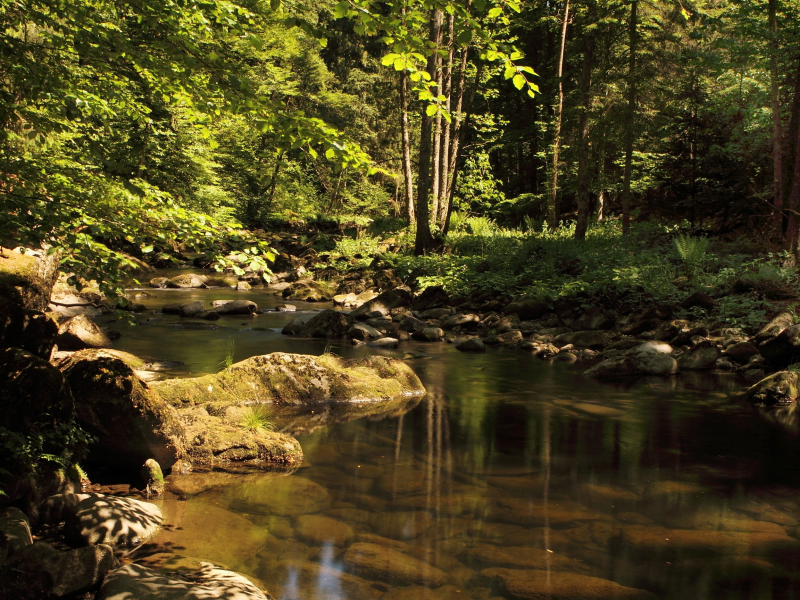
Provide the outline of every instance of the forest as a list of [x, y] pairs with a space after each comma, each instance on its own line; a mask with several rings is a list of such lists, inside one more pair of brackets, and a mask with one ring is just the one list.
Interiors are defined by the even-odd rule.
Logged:
[[[456, 2], [344, 0], [340, 2], [87, 2], [3, 1], [0, 161], [2, 170], [0, 235], [11, 245], [45, 243], [63, 249], [66, 269], [114, 289], [133, 257], [168, 261], [180, 248], [218, 253], [249, 247], [252, 231], [322, 225], [359, 238], [385, 234], [400, 240], [399, 254], [451, 257], [433, 268], [439, 276], [453, 275], [452, 257], [471, 253], [457, 234], [550, 239], [634, 236], [640, 224], [664, 226], [666, 232], [742, 241], [740, 247], [772, 256], [772, 266], [785, 268], [797, 250], [800, 195], [800, 8], [795, 1], [701, 1]], [[266, 256], [267, 244], [252, 246], [253, 256]]]

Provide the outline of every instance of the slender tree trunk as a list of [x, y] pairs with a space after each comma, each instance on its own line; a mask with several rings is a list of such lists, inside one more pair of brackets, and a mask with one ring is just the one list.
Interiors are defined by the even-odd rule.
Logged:
[[[440, 162], [439, 166], [440, 170], [436, 220], [443, 232], [448, 208], [449, 161], [449, 155], [451, 148], [451, 142], [452, 122], [444, 121], [443, 128]], [[445, 108], [450, 114], [452, 105], [452, 89], [453, 67], [455, 48], [455, 16], [450, 14], [448, 25], [448, 60], [444, 75], [444, 94], [446, 98]]]
[[404, 69], [400, 74], [401, 129], [402, 161], [403, 165], [405, 210], [409, 225], [415, 223], [415, 214], [412, 171], [411, 156], [411, 150], [408, 113], [408, 83], [407, 74]]
[[[431, 234], [430, 223], [429, 201], [431, 188], [431, 138], [433, 119], [426, 114], [427, 105], [423, 104], [421, 114], [421, 135], [419, 153], [417, 208], [417, 225], [414, 255], [421, 255], [435, 247], [435, 241]], [[441, 38], [442, 13], [439, 9], [434, 9], [431, 16], [429, 40], [435, 44]], [[434, 78], [436, 70], [436, 54], [432, 54], [428, 59], [427, 70]]]
[[778, 49], [776, 7], [777, 0], [769, 0], [768, 4], [770, 33], [771, 71], [771, 104], [773, 123], [773, 205], [774, 209], [772, 223], [773, 230], [778, 240], [782, 236], [783, 216], [783, 160], [782, 151], [783, 137], [781, 119], [781, 112], [779, 92]]
[[634, 0], [631, 4], [631, 12], [629, 28], [629, 60], [628, 83], [628, 103], [625, 127], [625, 158], [622, 193], [623, 234], [628, 234], [630, 230], [630, 209], [633, 142], [634, 138], [634, 122], [636, 111], [636, 92], [635, 81], [637, 25], [637, 14], [638, 0]]
[[788, 213], [788, 221], [784, 240], [785, 248], [794, 253], [797, 259], [798, 245], [798, 235], [800, 231], [800, 216], [797, 212], [800, 208], [800, 60], [796, 76], [793, 103], [791, 111], [791, 119], [788, 130], [787, 147], [787, 155], [790, 159], [791, 169], [786, 173], [784, 191], [786, 198], [785, 208]]
[[[441, 113], [437, 113], [434, 120], [433, 146], [432, 155], [432, 198], [433, 204], [432, 215], [434, 224], [437, 224], [439, 209], [440, 192], [441, 182], [441, 160], [443, 125], [443, 119]], [[436, 90], [436, 95], [443, 95], [444, 82], [441, 56], [437, 53], [435, 56], [435, 73], [430, 73], [437, 83]], [[436, 41], [436, 49], [442, 46], [442, 30], [440, 25]]]
[[[449, 228], [449, 222], [452, 209], [453, 199], [457, 183], [459, 168], [459, 162], [461, 157], [464, 140], [471, 115], [476, 92], [481, 80], [484, 64], [479, 61], [474, 81], [467, 101], [462, 120], [458, 124], [454, 134], [453, 145], [451, 152], [450, 165], [448, 168], [450, 175], [450, 185], [447, 198], [447, 210], [442, 231], [445, 235]], [[462, 61], [462, 66], [466, 61], [466, 57]], [[459, 98], [459, 109], [461, 104], [461, 98]]]
[[[583, 62], [580, 88], [581, 106], [579, 125], [580, 134], [579, 149], [578, 180], [578, 214], [575, 234], [575, 238], [579, 240], [585, 240], [590, 212], [589, 169], [589, 115], [592, 101], [591, 88], [591, 80], [593, 64], [595, 43], [594, 34], [590, 32], [584, 32], [583, 41]], [[593, 19], [594, 3], [589, 8], [590, 19]]]
[[563, 80], [563, 74], [566, 40], [567, 27], [569, 20], [569, 0], [565, 1], [561, 35], [561, 42], [558, 65], [558, 103], [556, 109], [556, 117], [553, 150], [553, 159], [547, 211], [547, 220], [551, 230], [557, 229], [560, 214], [558, 198], [558, 181], [562, 118], [564, 101]]

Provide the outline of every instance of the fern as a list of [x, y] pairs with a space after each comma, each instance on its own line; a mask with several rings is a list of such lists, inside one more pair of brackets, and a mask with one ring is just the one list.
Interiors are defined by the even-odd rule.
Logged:
[[674, 243], [678, 254], [683, 262], [689, 276], [691, 277], [695, 275], [706, 260], [707, 251], [711, 241], [705, 237], [694, 237], [684, 234], [680, 234], [675, 238]]

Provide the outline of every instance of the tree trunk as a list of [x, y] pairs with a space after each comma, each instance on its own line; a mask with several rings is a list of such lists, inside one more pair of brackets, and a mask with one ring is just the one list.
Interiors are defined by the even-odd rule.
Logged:
[[[440, 169], [436, 220], [443, 233], [445, 227], [446, 217], [448, 210], [449, 170], [451, 143], [452, 122], [444, 121], [441, 146]], [[444, 94], [446, 98], [446, 109], [450, 114], [452, 105], [452, 89], [453, 67], [455, 48], [455, 15], [450, 15], [448, 26], [448, 60], [444, 75]]]
[[791, 164], [792, 168], [785, 174], [783, 192], [786, 198], [785, 208], [788, 215], [788, 219], [784, 242], [785, 248], [797, 256], [798, 246], [798, 234], [800, 230], [800, 216], [797, 211], [800, 207], [800, 60], [796, 76], [793, 103], [791, 110], [791, 118], [788, 129], [787, 148], [787, 165]]
[[[579, 125], [580, 136], [579, 147], [578, 182], [578, 215], [575, 234], [575, 238], [579, 240], [585, 240], [590, 212], [589, 171], [589, 115], [592, 101], [591, 90], [591, 81], [595, 41], [593, 32], [584, 32], [583, 41], [583, 62], [580, 88], [581, 106]], [[594, 15], [594, 2], [589, 7], [589, 19], [592, 20]]]
[[[417, 226], [415, 242], [415, 255], [422, 255], [435, 247], [436, 243], [431, 234], [429, 204], [431, 180], [431, 138], [433, 119], [426, 114], [427, 105], [423, 104], [421, 114], [421, 136], [419, 154], [417, 208], [416, 206]], [[429, 41], [436, 43], [441, 37], [442, 11], [434, 9], [431, 16]], [[436, 54], [432, 53], [428, 59], [427, 70], [434, 78], [436, 67]]]
[[[432, 196], [433, 206], [432, 215], [434, 224], [437, 223], [439, 208], [441, 176], [441, 151], [442, 149], [443, 119], [440, 112], [437, 112], [434, 121], [433, 146], [432, 155]], [[440, 55], [436, 52], [435, 56], [435, 72], [430, 74], [437, 81], [436, 92], [437, 95], [443, 95], [443, 90], [444, 84], [443, 77], [442, 60]], [[435, 41], [437, 50], [441, 45], [442, 39], [442, 30], [440, 25], [437, 38]]]
[[569, 20], [569, 0], [566, 0], [562, 24], [560, 53], [557, 72], [558, 76], [558, 103], [556, 109], [556, 117], [553, 150], [553, 160], [547, 212], [547, 219], [550, 229], [553, 230], [557, 228], [560, 214], [558, 199], [559, 154], [561, 141], [561, 131], [564, 100], [563, 83], [563, 73], [567, 27]]
[[781, 238], [783, 225], [783, 160], [782, 151], [783, 137], [781, 119], [781, 112], [779, 92], [778, 51], [776, 7], [777, 0], [769, 0], [768, 5], [770, 34], [771, 88], [771, 104], [773, 123], [773, 211], [772, 227], [777, 239]]
[[623, 234], [628, 234], [630, 230], [630, 210], [633, 140], [634, 136], [634, 123], [636, 108], [636, 92], [635, 83], [637, 20], [637, 14], [638, 0], [633, 0], [631, 7], [631, 12], [629, 28], [629, 60], [628, 83], [628, 102], [625, 135], [625, 158], [622, 195], [623, 227]]
[[405, 191], [404, 195], [405, 205], [405, 210], [409, 226], [415, 222], [415, 211], [414, 202], [410, 136], [408, 114], [408, 83], [407, 74], [404, 69], [400, 74], [401, 129], [402, 161]]

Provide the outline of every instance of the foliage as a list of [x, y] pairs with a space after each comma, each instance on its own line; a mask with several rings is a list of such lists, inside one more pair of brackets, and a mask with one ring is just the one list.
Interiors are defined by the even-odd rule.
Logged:
[[225, 356], [218, 366], [218, 372], [228, 368], [234, 364], [235, 345], [235, 341], [233, 337], [229, 337]]
[[675, 248], [683, 263], [689, 276], [694, 277], [707, 259], [706, 255], [710, 242], [708, 238], [704, 237], [695, 237], [684, 234], [680, 234], [674, 239]]
[[272, 431], [276, 428], [273, 419], [273, 413], [265, 405], [259, 404], [248, 408], [241, 419], [240, 426], [247, 430], [253, 432], [262, 431]]

